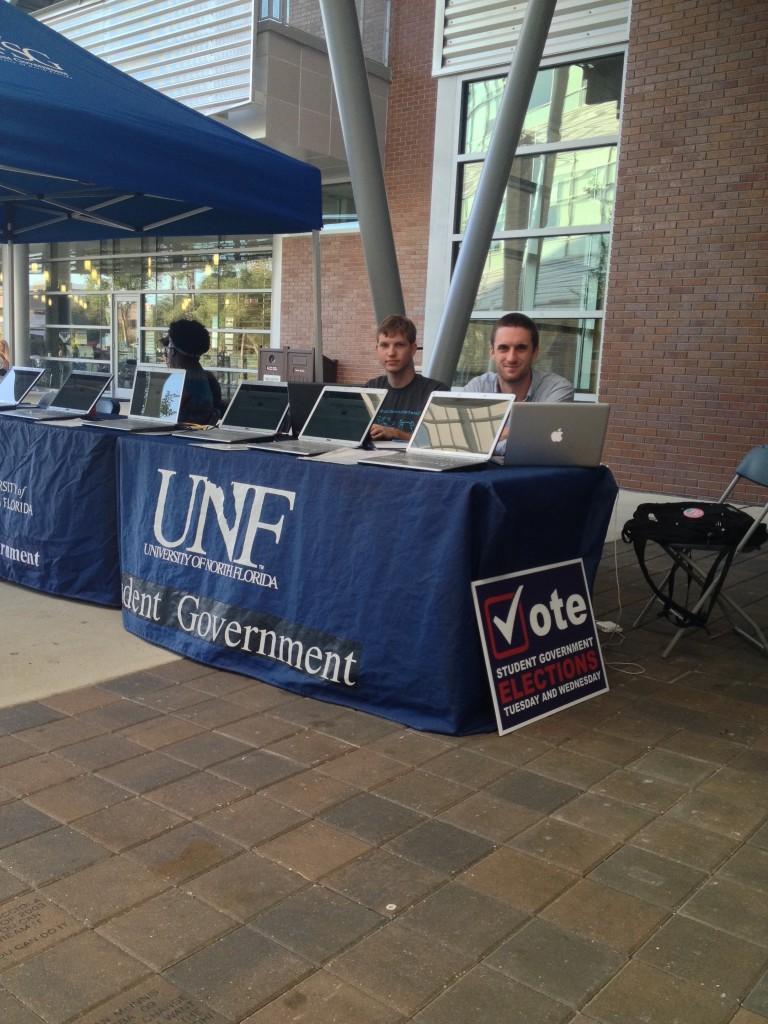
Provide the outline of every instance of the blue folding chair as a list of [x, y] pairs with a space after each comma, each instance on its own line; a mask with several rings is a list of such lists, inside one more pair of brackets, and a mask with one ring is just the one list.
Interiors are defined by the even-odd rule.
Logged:
[[[715, 606], [719, 606], [736, 632], [763, 653], [768, 655], [768, 639], [763, 628], [723, 590], [733, 560], [738, 554], [755, 546], [756, 534], [768, 514], [768, 500], [737, 544], [679, 543], [656, 541], [672, 562], [672, 566], [655, 591], [662, 591], [680, 569], [689, 587], [694, 586], [701, 588], [698, 597], [679, 619], [682, 623], [662, 653], [663, 659], [669, 655], [687, 628], [693, 625], [705, 626]], [[741, 480], [745, 480], [768, 489], [768, 444], [750, 449], [737, 468], [733, 478], [719, 499], [719, 503], [726, 503]], [[653, 594], [633, 624], [639, 626], [655, 603], [663, 603], [657, 592]], [[701, 564], [702, 556], [711, 555], [714, 560]]]

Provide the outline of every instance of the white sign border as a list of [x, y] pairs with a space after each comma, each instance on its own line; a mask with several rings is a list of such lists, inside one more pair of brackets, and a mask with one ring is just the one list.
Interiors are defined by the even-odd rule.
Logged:
[[[499, 735], [503, 736], [601, 695], [609, 691], [609, 684], [586, 575], [583, 558], [579, 557], [555, 563], [538, 566], [524, 570], [506, 573], [480, 580], [471, 581], [472, 595], [491, 695]], [[494, 683], [493, 672], [488, 651], [488, 646], [477, 592], [477, 588], [484, 585], [525, 576], [545, 570], [555, 569], [576, 564], [580, 564], [590, 618], [592, 624], [605, 685], [604, 688], [571, 701], [564, 707], [559, 707], [538, 715], [532, 721], [522, 722], [504, 729]]]

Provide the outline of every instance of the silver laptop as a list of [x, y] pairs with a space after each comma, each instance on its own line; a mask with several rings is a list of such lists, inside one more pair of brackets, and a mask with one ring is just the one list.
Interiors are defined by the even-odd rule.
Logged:
[[41, 420], [56, 420], [75, 419], [89, 415], [112, 380], [112, 374], [93, 373], [82, 371], [72, 371], [59, 390], [45, 407], [37, 407], [30, 409], [15, 409], [4, 412], [4, 415], [26, 419]]
[[202, 430], [187, 430], [175, 432], [174, 436], [193, 438], [198, 441], [225, 443], [244, 443], [273, 438], [284, 430], [288, 419], [288, 388], [286, 383], [243, 382], [239, 384], [217, 428]]
[[511, 412], [503, 464], [513, 466], [559, 466], [592, 467], [599, 465], [607, 428], [610, 406], [606, 404], [584, 403], [528, 403], [515, 404]]
[[156, 367], [138, 367], [135, 374], [129, 413], [127, 417], [106, 420], [92, 421], [86, 424], [103, 428], [139, 433], [140, 432], [172, 430], [178, 423], [180, 408], [186, 373], [185, 369], [168, 369]]
[[386, 395], [386, 389], [325, 386], [320, 394], [297, 439], [278, 441], [264, 446], [261, 450], [282, 452], [299, 455], [317, 455], [343, 447], [360, 447], [366, 439], [372, 423]]
[[430, 396], [405, 451], [391, 452], [367, 459], [364, 465], [372, 465], [433, 471], [445, 471], [472, 467], [489, 462], [507, 421], [515, 396], [498, 394], [433, 391]]
[[0, 380], [0, 410], [7, 410], [16, 408], [37, 382], [45, 370], [29, 367], [13, 366]]

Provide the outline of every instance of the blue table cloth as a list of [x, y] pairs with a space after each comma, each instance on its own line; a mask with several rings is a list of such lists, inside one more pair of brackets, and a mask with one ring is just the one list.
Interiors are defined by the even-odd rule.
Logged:
[[129, 631], [190, 658], [248, 675], [305, 695], [368, 711], [418, 728], [452, 734], [492, 729], [494, 722], [469, 581], [547, 563], [583, 556], [589, 580], [593, 580], [617, 489], [609, 469], [512, 469], [494, 466], [475, 471], [438, 474], [314, 462], [272, 452], [211, 450], [172, 438], [120, 438], [118, 448], [124, 624]]
[[116, 438], [107, 432], [26, 421], [0, 416], [0, 574], [1, 578], [48, 593], [114, 607], [120, 606], [120, 581], [117, 532]]

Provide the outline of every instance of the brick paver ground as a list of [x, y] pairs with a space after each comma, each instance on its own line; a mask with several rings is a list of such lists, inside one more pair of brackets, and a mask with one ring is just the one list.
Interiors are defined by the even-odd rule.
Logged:
[[[394, 1024], [470, 1024], [477, 1021], [515, 1024], [759, 1024], [768, 1014], [768, 661], [717, 622], [711, 636], [691, 632], [667, 662], [658, 655], [670, 625], [656, 620], [606, 649], [612, 692], [508, 736], [448, 737], [426, 734], [185, 661], [0, 711], [0, 1023], [5, 1024]], [[594, 594], [597, 616], [630, 623], [647, 595], [630, 551], [608, 549]], [[735, 594], [767, 622], [768, 563], [760, 554], [735, 569]]]

